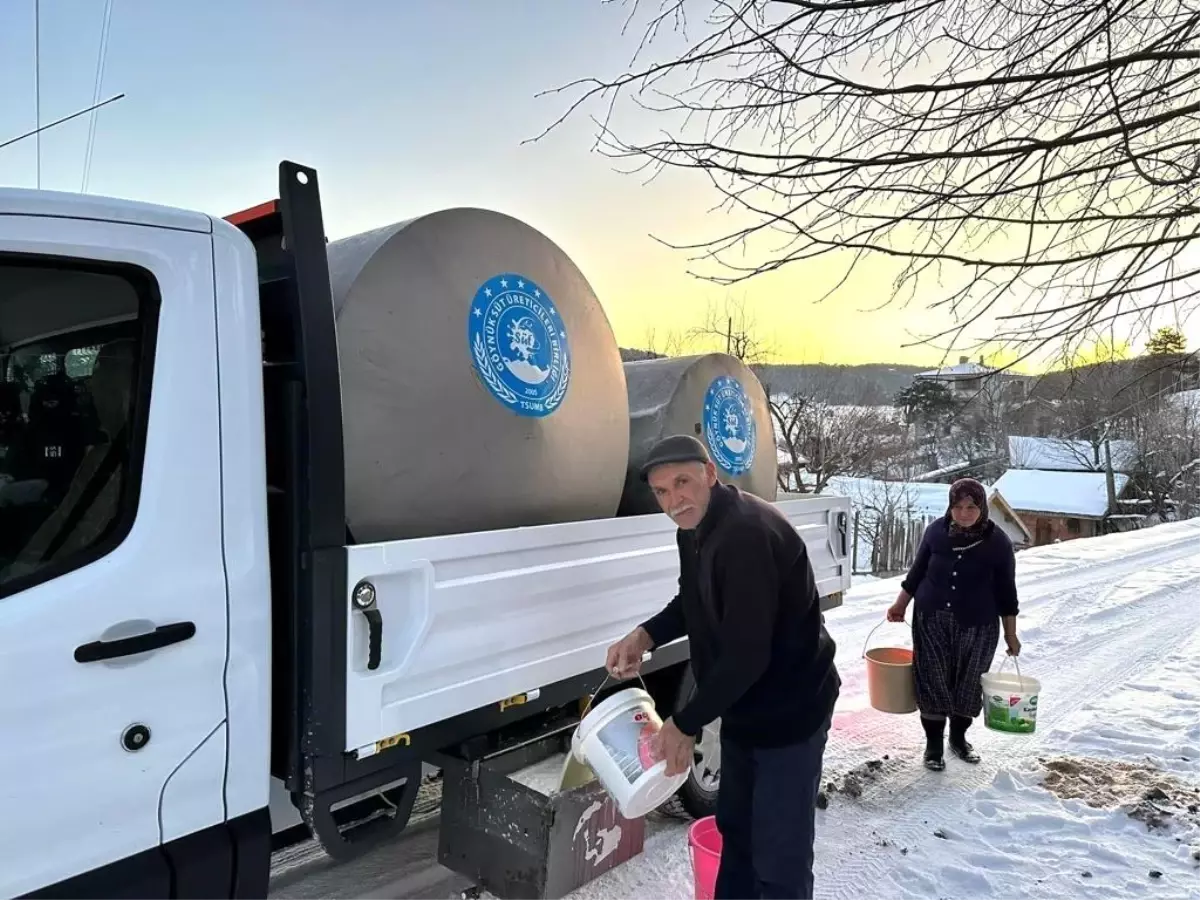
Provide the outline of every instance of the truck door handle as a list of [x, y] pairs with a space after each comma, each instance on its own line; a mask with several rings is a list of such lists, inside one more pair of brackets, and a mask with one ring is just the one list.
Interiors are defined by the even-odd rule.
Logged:
[[197, 629], [193, 622], [187, 621], [161, 626], [150, 632], [126, 638], [108, 641], [97, 641], [81, 645], [74, 650], [74, 660], [79, 663], [87, 663], [129, 656], [158, 649], [193, 638]]
[[376, 607], [362, 611], [368, 623], [368, 670], [374, 670], [379, 667], [381, 659], [381, 649], [383, 625], [380, 611]]

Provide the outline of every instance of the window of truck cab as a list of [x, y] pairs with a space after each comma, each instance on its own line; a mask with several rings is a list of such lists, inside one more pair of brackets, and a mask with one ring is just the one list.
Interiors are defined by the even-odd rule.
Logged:
[[0, 253], [0, 599], [101, 559], [121, 544], [132, 528], [138, 509], [160, 298], [155, 278], [140, 267], [63, 258]]

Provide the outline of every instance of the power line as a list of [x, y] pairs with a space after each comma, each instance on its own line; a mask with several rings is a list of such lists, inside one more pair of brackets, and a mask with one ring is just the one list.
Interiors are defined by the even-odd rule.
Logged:
[[81, 193], [87, 193], [94, 150], [97, 124], [97, 111], [103, 83], [104, 70], [105, 70], [113, 4], [113, 0], [106, 0], [98, 49], [96, 69], [94, 80], [93, 105], [89, 126], [81, 184]]
[[113, 96], [99, 103], [95, 104], [30, 131], [8, 140], [0, 143], [0, 149], [6, 148], [31, 137], [37, 137], [41, 133], [66, 122], [87, 114], [94, 110], [105, 106], [124, 98], [126, 94], [122, 93]]

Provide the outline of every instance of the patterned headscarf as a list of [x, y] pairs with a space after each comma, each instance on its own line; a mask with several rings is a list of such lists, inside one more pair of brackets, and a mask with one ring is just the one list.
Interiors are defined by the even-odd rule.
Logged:
[[[950, 486], [947, 516], [952, 534], [979, 535], [988, 521], [988, 505], [986, 488], [977, 480], [970, 478], [963, 478], [956, 481]], [[951, 511], [953, 507], [965, 499], [970, 499], [977, 505], [980, 511], [979, 520], [969, 529], [963, 529], [954, 522]]]

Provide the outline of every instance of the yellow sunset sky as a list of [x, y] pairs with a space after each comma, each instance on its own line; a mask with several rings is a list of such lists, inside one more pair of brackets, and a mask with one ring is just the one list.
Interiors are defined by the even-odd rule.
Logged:
[[[515, 215], [542, 231], [567, 251], [593, 285], [623, 346], [636, 346], [696, 327], [729, 299], [744, 306], [779, 362], [836, 363], [892, 362], [934, 366], [961, 354], [912, 343], [951, 324], [946, 314], [926, 308], [933, 295], [921, 294], [905, 308], [893, 298], [892, 265], [882, 260], [862, 262], [832, 299], [816, 302], [843, 274], [844, 260], [809, 261], [728, 289], [689, 276], [687, 254], [661, 246], [654, 237], [680, 243], [722, 236], [731, 224], [702, 173], [674, 174], [651, 183], [592, 151], [596, 129], [587, 110], [536, 144], [527, 142], [563, 113], [573, 95], [543, 93], [577, 78], [625, 71], [638, 35], [621, 33], [627, 11], [621, 4], [573, 0], [530, 0], [500, 4], [478, 0], [431, 3], [360, 2], [353, 17], [331, 0], [291, 3], [284, 0], [211, 0], [205, 3], [114, 4], [99, 86], [95, 80], [104, 3], [69, 15], [61, 4], [48, 6], [41, 29], [41, 122], [52, 121], [122, 91], [125, 99], [47, 132], [39, 143], [29, 139], [0, 150], [0, 184], [96, 193], [226, 214], [275, 197], [277, 162], [287, 158], [319, 170], [328, 232], [333, 239], [437, 209], [475, 205]], [[20, 4], [0, 5], [0, 142], [29, 130], [36, 120], [32, 21]], [[995, 324], [979, 320], [960, 341], [965, 347], [995, 334]], [[1193, 350], [1200, 345], [1200, 322], [1184, 322]]]

